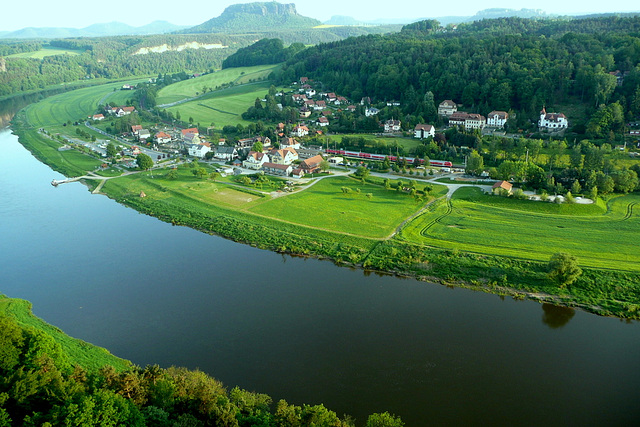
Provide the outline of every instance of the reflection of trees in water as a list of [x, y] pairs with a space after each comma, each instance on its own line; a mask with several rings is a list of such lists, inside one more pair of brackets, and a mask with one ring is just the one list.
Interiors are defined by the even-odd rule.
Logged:
[[553, 329], [561, 328], [568, 323], [575, 314], [575, 310], [571, 308], [567, 307], [561, 307], [550, 304], [542, 304], [543, 314], [542, 319], [543, 323]]

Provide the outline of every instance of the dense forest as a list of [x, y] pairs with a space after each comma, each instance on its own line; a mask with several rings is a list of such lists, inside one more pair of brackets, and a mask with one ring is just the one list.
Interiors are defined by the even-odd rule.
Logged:
[[300, 43], [294, 43], [285, 49], [284, 44], [281, 39], [262, 39], [250, 46], [240, 49], [235, 53], [224, 60], [222, 64], [222, 69], [227, 68], [281, 63], [290, 59], [296, 54], [305, 48], [304, 44]]
[[[143, 368], [133, 366], [116, 368], [108, 364], [94, 370], [73, 362], [75, 358], [54, 338], [44, 330], [24, 323], [11, 315], [0, 313], [0, 427], [19, 426], [192, 426], [354, 426], [354, 420], [348, 416], [341, 417], [322, 405], [294, 405], [281, 400], [274, 404], [269, 396], [236, 388], [228, 390], [221, 383], [202, 372], [172, 367], [164, 370], [156, 365]], [[372, 414], [366, 422], [367, 426], [399, 427], [403, 425], [400, 419], [387, 413]], [[88, 344], [84, 343], [83, 352], [89, 355]], [[0, 300], [5, 304], [9, 300], [0, 295]]]
[[[428, 121], [436, 121], [436, 111], [424, 101], [425, 94], [431, 92], [435, 100], [452, 99], [468, 110], [485, 114], [492, 110], [512, 111], [522, 118], [534, 118], [542, 107], [566, 103], [569, 99], [585, 106], [592, 114], [599, 106], [620, 102], [626, 120], [640, 114], [640, 17], [584, 19], [582, 20], [530, 20], [515, 18], [487, 20], [443, 28], [434, 21], [425, 21], [405, 26], [400, 33], [359, 37], [311, 47], [287, 62], [280, 76], [280, 83], [295, 81], [301, 76], [307, 76], [336, 92], [355, 100], [368, 96], [374, 101], [401, 100], [403, 114], [419, 116]], [[620, 71], [620, 81], [610, 72]], [[587, 122], [578, 123], [583, 133]]]

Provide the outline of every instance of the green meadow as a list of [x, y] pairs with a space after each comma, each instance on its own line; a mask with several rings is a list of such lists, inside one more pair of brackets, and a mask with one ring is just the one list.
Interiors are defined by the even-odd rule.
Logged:
[[251, 80], [255, 81], [267, 78], [278, 66], [270, 65], [261, 65], [263, 66], [231, 68], [204, 75], [200, 77], [186, 80], [169, 85], [160, 90], [157, 96], [156, 101], [158, 105], [171, 103], [196, 96], [203, 93], [203, 88], [206, 87], [207, 91], [232, 82], [237, 85], [249, 83]]
[[[410, 195], [393, 190], [386, 190], [381, 186], [368, 183], [363, 184], [355, 179], [344, 177], [324, 178], [308, 189], [298, 193], [274, 199], [251, 208], [251, 212], [285, 221], [324, 229], [341, 233], [346, 233], [371, 238], [383, 238], [388, 236], [406, 219], [422, 207], [426, 202], [417, 203]], [[343, 186], [353, 190], [346, 194], [342, 191]], [[365, 194], [371, 193], [370, 200]]]
[[228, 125], [234, 126], [238, 124], [247, 125], [252, 123], [242, 119], [241, 114], [253, 105], [256, 98], [262, 98], [266, 95], [271, 84], [268, 82], [257, 83], [231, 87], [232, 88], [212, 92], [205, 97], [172, 107], [166, 109], [174, 114], [180, 113], [181, 120], [185, 121], [189, 118], [193, 118], [194, 123], [200, 123], [203, 125], [207, 125], [213, 122], [218, 129]]
[[75, 50], [65, 49], [50, 47], [44, 47], [40, 50], [31, 52], [26, 52], [10, 55], [6, 58], [27, 58], [42, 59], [47, 56], [64, 55], [79, 55], [82, 51]]
[[640, 246], [632, 243], [640, 240], [640, 196], [634, 195], [620, 196], [612, 199], [605, 205], [557, 205], [547, 202], [521, 201], [480, 194], [480, 189], [468, 187], [457, 190], [450, 202], [443, 200], [409, 223], [401, 232], [401, 237], [408, 242], [449, 249], [457, 249], [474, 253], [547, 261], [553, 253], [567, 252], [577, 256], [581, 265], [598, 268], [640, 271]]

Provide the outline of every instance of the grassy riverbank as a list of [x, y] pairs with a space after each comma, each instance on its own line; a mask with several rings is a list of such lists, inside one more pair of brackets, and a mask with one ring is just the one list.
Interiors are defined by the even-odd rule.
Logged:
[[[105, 365], [111, 365], [119, 372], [132, 366], [129, 361], [114, 356], [105, 349], [83, 341], [70, 337], [58, 328], [47, 323], [32, 314], [32, 304], [26, 300], [8, 298], [0, 294], [0, 318], [8, 317], [16, 321], [21, 327], [29, 329], [43, 340], [48, 340], [50, 349], [55, 349], [54, 353], [59, 353], [67, 355], [70, 364], [80, 366], [89, 371], [94, 372]], [[50, 354], [51, 358], [55, 356]]]
[[[623, 196], [592, 205], [558, 205], [527, 202], [482, 195], [474, 188], [460, 189], [449, 203], [445, 198], [427, 206], [428, 201], [445, 194], [444, 187], [434, 185], [429, 197], [412, 197], [408, 192], [395, 190], [396, 180], [390, 180], [390, 190], [375, 180], [365, 183], [346, 177], [327, 178], [306, 190], [280, 197], [236, 186], [229, 182], [195, 177], [187, 167], [181, 167], [177, 178], [169, 179], [166, 170], [144, 172], [107, 181], [100, 191], [118, 202], [173, 224], [186, 226], [273, 251], [331, 259], [340, 264], [387, 272], [488, 292], [578, 307], [601, 314], [640, 318], [640, 250], [629, 243], [638, 240], [640, 215], [633, 210], [639, 196]], [[114, 89], [106, 86], [100, 91], [95, 88], [60, 95], [28, 107], [14, 123], [20, 141], [42, 161], [65, 174], [77, 176], [92, 168], [94, 159], [83, 165], [79, 153], [71, 151], [58, 152], [52, 141], [34, 129], [45, 127], [61, 131], [58, 123], [68, 117], [72, 119]], [[552, 254], [561, 251], [573, 252], [579, 259], [585, 273], [571, 287], [559, 287], [546, 278], [546, 262]], [[84, 106], [64, 107], [66, 103], [85, 98]]]

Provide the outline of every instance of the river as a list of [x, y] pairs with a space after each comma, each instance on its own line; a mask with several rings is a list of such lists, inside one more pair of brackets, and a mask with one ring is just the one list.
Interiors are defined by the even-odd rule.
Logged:
[[326, 261], [288, 257], [161, 222], [120, 205], [102, 196], [90, 194], [80, 182], [51, 187], [51, 180], [63, 177], [32, 157], [8, 130], [0, 131], [0, 293], [32, 301], [35, 314], [73, 336], [107, 348], [113, 353], [140, 365], [183, 366], [202, 369], [231, 387], [235, 385], [293, 403], [323, 404], [339, 414], [350, 413], [362, 424], [369, 413], [387, 411], [400, 415], [408, 426], [439, 425], [628, 425], [640, 422], [636, 391], [640, 380], [640, 324], [576, 311], [470, 291], [343, 268]]

